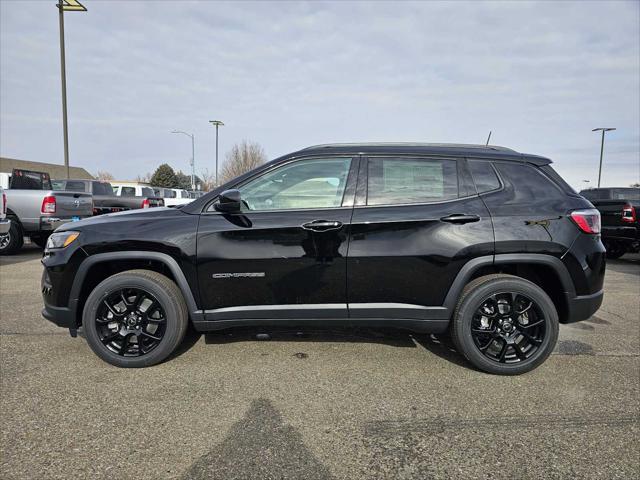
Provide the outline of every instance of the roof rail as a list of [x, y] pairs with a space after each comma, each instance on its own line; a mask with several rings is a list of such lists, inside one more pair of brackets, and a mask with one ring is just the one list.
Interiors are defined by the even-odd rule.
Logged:
[[378, 146], [382, 147], [387, 146], [399, 146], [432, 147], [455, 148], [463, 148], [485, 150], [490, 150], [517, 153], [519, 153], [514, 150], [507, 147], [493, 145], [471, 144], [439, 143], [404, 142], [364, 142], [360, 143], [337, 143], [321, 144], [307, 147], [301, 150], [307, 150], [324, 148], [343, 147], [357, 147]]

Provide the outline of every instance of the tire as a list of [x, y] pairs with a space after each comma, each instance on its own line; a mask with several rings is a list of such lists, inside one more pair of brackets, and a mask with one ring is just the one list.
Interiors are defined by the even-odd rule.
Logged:
[[[132, 270], [116, 274], [104, 280], [91, 292], [84, 306], [82, 322], [84, 333], [89, 346], [101, 359], [115, 366], [127, 368], [136, 368], [154, 365], [168, 358], [183, 340], [189, 321], [188, 310], [181, 291], [173, 281], [159, 273], [147, 270]], [[146, 312], [142, 311], [148, 300], [150, 304]], [[131, 325], [138, 318], [138, 326]], [[139, 294], [144, 298], [138, 302]], [[119, 304], [115, 301], [119, 299], [123, 299]], [[160, 318], [154, 320], [152, 316]], [[154, 324], [156, 329], [152, 331]]]
[[20, 251], [23, 245], [23, 234], [22, 227], [14, 217], [11, 217], [11, 225], [8, 233], [4, 235], [0, 235], [0, 255], [11, 255]]
[[627, 253], [627, 249], [624, 244], [617, 242], [608, 242], [605, 246], [606, 250], [606, 254], [607, 258], [612, 259], [617, 259], [621, 257], [626, 253]]
[[[464, 289], [455, 309], [450, 329], [453, 342], [458, 351], [476, 368], [489, 373], [503, 375], [515, 375], [525, 373], [534, 369], [544, 362], [552, 352], [557, 342], [559, 327], [558, 314], [552, 301], [546, 293], [534, 283], [516, 276], [500, 274], [481, 277], [470, 282]], [[502, 313], [503, 308], [510, 313]], [[531, 302], [528, 308], [526, 302]]]
[[31, 241], [39, 247], [43, 249], [45, 248], [48, 239], [50, 235], [51, 234], [45, 234], [41, 236], [31, 237]]

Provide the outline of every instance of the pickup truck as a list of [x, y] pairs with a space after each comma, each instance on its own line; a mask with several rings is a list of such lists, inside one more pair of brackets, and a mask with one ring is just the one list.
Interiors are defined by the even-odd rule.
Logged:
[[114, 194], [120, 197], [125, 197], [137, 200], [139, 206], [135, 208], [142, 208], [161, 207], [165, 206], [164, 199], [156, 196], [153, 188], [139, 185], [132, 185], [112, 184], [114, 192]]
[[9, 232], [11, 223], [10, 219], [6, 219], [7, 207], [7, 203], [6, 194], [4, 193], [4, 189], [0, 186], [0, 240], [3, 240], [5, 235]]
[[602, 241], [607, 251], [607, 257], [615, 259], [620, 257], [627, 253], [640, 251], [640, 220], [638, 216], [640, 207], [640, 188], [634, 187], [613, 187], [611, 188], [598, 188], [583, 190], [579, 193], [588, 200], [600, 211], [602, 224]]
[[193, 200], [187, 191], [179, 189], [169, 188], [155, 187], [151, 187], [154, 191], [156, 196], [164, 199], [165, 206], [172, 207], [177, 207], [189, 203]]
[[65, 223], [82, 219], [92, 215], [92, 196], [86, 193], [53, 191], [48, 173], [15, 169], [10, 173], [0, 173], [0, 187], [4, 189], [7, 205], [7, 216], [11, 221], [9, 231], [0, 237], [0, 255], [14, 254], [22, 248], [24, 235], [30, 237], [31, 241], [43, 248], [49, 236], [57, 227]]
[[123, 211], [141, 208], [145, 208], [147, 198], [140, 199], [136, 197], [119, 196], [115, 194], [112, 185], [108, 182], [96, 180], [74, 179], [67, 179], [65, 180], [53, 180], [52, 183], [56, 190], [59, 190], [92, 193], [93, 197], [93, 214], [98, 215]]

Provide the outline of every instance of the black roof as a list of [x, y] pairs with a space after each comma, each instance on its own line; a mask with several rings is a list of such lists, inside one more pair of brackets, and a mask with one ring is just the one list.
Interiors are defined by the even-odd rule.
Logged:
[[539, 165], [543, 165], [551, 163], [550, 159], [536, 155], [524, 154], [506, 147], [490, 145], [431, 143], [335, 143], [333, 144], [325, 144], [308, 147], [286, 156], [288, 157], [305, 155], [324, 154], [409, 154], [455, 156], [525, 161]]

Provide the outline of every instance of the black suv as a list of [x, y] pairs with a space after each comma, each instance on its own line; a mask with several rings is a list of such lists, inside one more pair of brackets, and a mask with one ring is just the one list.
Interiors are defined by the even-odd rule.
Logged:
[[189, 323], [202, 332], [243, 325], [392, 326], [421, 332], [450, 333], [458, 350], [476, 367], [496, 374], [519, 374], [535, 368], [549, 356], [557, 340], [559, 324], [587, 319], [599, 308], [603, 297], [605, 250], [600, 239], [600, 216], [588, 201], [573, 191], [550, 166], [551, 160], [500, 147], [428, 144], [336, 144], [310, 147], [271, 161], [178, 209], [160, 208], [105, 215], [62, 226], [50, 237], [43, 260], [44, 317], [75, 334], [80, 326], [92, 350], [105, 361], [121, 367], [145, 367], [166, 359], [181, 342]]

